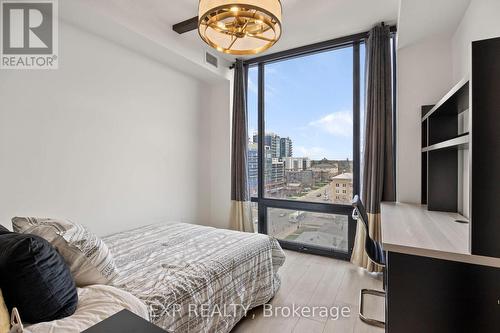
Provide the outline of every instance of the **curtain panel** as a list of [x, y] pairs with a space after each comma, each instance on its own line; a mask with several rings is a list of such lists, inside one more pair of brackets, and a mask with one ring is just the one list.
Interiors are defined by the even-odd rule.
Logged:
[[249, 201], [247, 162], [248, 158], [248, 140], [247, 125], [248, 121], [247, 110], [247, 83], [248, 69], [241, 60], [237, 60], [234, 69], [233, 113], [232, 116], [232, 135], [231, 158], [231, 228], [235, 230], [247, 232], [254, 232], [254, 229], [251, 216], [251, 204]]
[[[361, 198], [366, 207], [369, 218], [369, 232], [372, 238], [377, 241], [381, 241], [381, 228], [380, 205], [381, 201], [395, 201], [395, 187], [393, 153], [393, 143], [392, 76], [390, 36], [390, 27], [382, 24], [375, 27], [371, 30], [367, 41], [366, 96], [364, 151], [363, 156], [362, 185]], [[365, 253], [364, 246], [366, 237], [364, 228], [358, 223], [351, 262], [370, 271], [379, 270], [370, 261]]]

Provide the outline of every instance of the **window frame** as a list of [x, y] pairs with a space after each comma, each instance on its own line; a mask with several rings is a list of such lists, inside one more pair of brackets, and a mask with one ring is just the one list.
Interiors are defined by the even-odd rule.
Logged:
[[[271, 208], [295, 210], [348, 216], [348, 252], [334, 249], [328, 249], [323, 247], [278, 239], [281, 246], [286, 249], [332, 257], [344, 260], [350, 260], [353, 251], [356, 228], [356, 221], [352, 219], [352, 206], [344, 204], [323, 203], [271, 198], [265, 197], [265, 155], [265, 146], [265, 65], [273, 62], [289, 60], [293, 58], [311, 55], [316, 53], [333, 51], [342, 48], [353, 47], [353, 174], [353, 181], [352, 185], [354, 194], [359, 193], [360, 189], [360, 164], [361, 160], [360, 153], [360, 132], [361, 97], [360, 45], [366, 42], [368, 32], [357, 34], [267, 55], [246, 60], [244, 64], [248, 68], [256, 66], [258, 70], [258, 96], [257, 100], [258, 116], [258, 186], [257, 197], [252, 197], [251, 201], [258, 205], [258, 233], [268, 234], [268, 218], [267, 210]], [[391, 32], [395, 34], [395, 27], [391, 27]], [[395, 48], [392, 49], [393, 55], [395, 60]], [[395, 72], [395, 61], [393, 65]]]

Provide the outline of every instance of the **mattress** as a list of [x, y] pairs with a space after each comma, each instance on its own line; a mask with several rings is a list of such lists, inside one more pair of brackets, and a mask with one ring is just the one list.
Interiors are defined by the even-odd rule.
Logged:
[[268, 302], [276, 293], [280, 285], [278, 270], [284, 263], [285, 256], [277, 240], [266, 235], [246, 233], [182, 223], [172, 222], [147, 226], [109, 236], [104, 238], [113, 255], [120, 274], [112, 284], [133, 294], [147, 305], [151, 322], [167, 330], [177, 332], [229, 332], [246, 313], [250, 309]]

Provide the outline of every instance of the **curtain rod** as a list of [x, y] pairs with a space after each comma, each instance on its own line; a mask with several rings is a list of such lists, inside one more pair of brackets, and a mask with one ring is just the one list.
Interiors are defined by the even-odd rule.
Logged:
[[[344, 47], [354, 42], [366, 39], [369, 35], [369, 31], [346, 36], [325, 41], [295, 48], [249, 59], [243, 61], [244, 65], [251, 65], [264, 62], [268, 62], [282, 60], [287, 58], [291, 58], [303, 55], [305, 54], [319, 52], [338, 47]], [[397, 33], [397, 27], [395, 24], [390, 27], [390, 33]], [[234, 69], [235, 64], [233, 63], [228, 69]]]

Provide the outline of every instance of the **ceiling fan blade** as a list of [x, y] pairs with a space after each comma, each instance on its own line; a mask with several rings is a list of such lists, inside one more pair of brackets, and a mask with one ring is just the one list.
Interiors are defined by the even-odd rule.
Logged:
[[234, 44], [238, 39], [239, 38], [235, 36], [234, 40], [232, 40], [232, 41], [228, 47], [226, 48], [229, 50], [231, 49]]
[[195, 30], [198, 28], [198, 16], [197, 16], [181, 22], [174, 25], [173, 25], [172, 29], [179, 34], [182, 34], [190, 31]]

